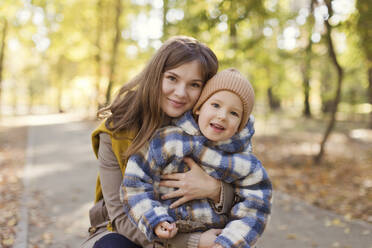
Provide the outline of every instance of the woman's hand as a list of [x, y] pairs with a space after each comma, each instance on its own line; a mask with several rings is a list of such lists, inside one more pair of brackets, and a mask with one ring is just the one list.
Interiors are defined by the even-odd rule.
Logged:
[[220, 244], [215, 244], [214, 242], [218, 235], [221, 233], [222, 229], [211, 229], [202, 233], [200, 238], [198, 248], [211, 248], [215, 246]]
[[176, 173], [162, 176], [162, 181], [160, 182], [160, 186], [178, 188], [177, 190], [164, 195], [162, 197], [163, 200], [179, 197], [179, 199], [170, 205], [171, 208], [175, 208], [179, 206], [188, 201], [197, 199], [208, 198], [212, 200], [216, 203], [218, 203], [220, 199], [221, 183], [220, 181], [210, 176], [197, 164], [190, 158], [184, 158], [184, 162], [187, 164], [190, 169], [188, 172], [182, 173]]

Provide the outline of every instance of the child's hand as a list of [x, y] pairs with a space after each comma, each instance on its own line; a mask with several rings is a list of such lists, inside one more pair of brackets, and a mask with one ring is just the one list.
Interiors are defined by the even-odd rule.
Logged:
[[156, 235], [160, 238], [164, 239], [168, 239], [172, 238], [177, 234], [178, 230], [175, 223], [170, 223], [165, 221], [160, 223], [156, 226], [156, 227], [154, 231]]

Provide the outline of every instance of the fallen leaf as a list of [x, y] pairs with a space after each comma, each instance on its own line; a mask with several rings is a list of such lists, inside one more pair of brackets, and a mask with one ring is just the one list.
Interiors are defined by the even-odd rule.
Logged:
[[42, 236], [44, 243], [49, 244], [51, 244], [53, 240], [53, 234], [49, 232], [44, 232]]
[[7, 225], [8, 227], [15, 226], [17, 222], [16, 218], [14, 218], [10, 219], [7, 223]]
[[287, 239], [292, 240], [298, 239], [297, 238], [297, 237], [294, 233], [291, 233], [287, 234]]
[[10, 238], [6, 239], [3, 240], [2, 243], [4, 246], [12, 246], [14, 244], [14, 240], [11, 236]]
[[340, 246], [339, 242], [334, 242], [332, 245], [332, 247], [340, 247]]

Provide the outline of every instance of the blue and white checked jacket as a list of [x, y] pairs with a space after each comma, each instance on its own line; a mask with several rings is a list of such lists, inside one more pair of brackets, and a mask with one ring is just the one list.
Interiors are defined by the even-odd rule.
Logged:
[[[211, 142], [203, 136], [191, 113], [187, 112], [172, 124], [176, 125], [159, 129], [151, 140], [137, 153], [130, 157], [127, 165], [121, 190], [121, 195], [125, 210], [133, 223], [151, 240], [155, 239], [154, 228], [162, 221], [181, 223], [189, 223], [197, 227], [195, 231], [202, 231], [208, 229], [225, 227], [215, 242], [220, 244], [224, 247], [241, 247], [250, 248], [257, 240], [264, 230], [270, 213], [271, 206], [272, 186], [267, 174], [260, 161], [252, 154], [251, 139], [254, 133], [254, 119], [252, 115], [247, 125], [244, 129], [227, 141], [221, 142]], [[159, 186], [161, 174], [167, 174], [187, 171], [188, 167], [183, 161], [183, 157], [192, 157], [210, 176], [233, 185], [238, 200], [232, 208], [228, 215], [217, 214], [211, 203], [206, 199], [190, 201], [175, 209], [170, 209], [169, 205], [175, 200], [161, 200], [160, 196], [174, 189]], [[182, 227], [178, 230], [182, 232]]]

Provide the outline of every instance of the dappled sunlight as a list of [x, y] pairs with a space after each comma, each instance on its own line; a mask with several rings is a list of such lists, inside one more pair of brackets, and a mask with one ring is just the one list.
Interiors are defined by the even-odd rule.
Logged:
[[3, 116], [0, 120], [0, 125], [6, 126], [8, 127], [13, 126], [39, 126], [44, 125], [59, 124], [71, 122], [80, 121], [92, 116], [84, 111], [80, 113], [70, 113], [56, 114], [34, 115], [11, 116]]
[[367, 142], [372, 142], [372, 130], [370, 129], [354, 129], [350, 131], [350, 137], [354, 138], [355, 139]]
[[77, 208], [73, 211], [60, 214], [56, 221], [57, 226], [63, 229], [65, 234], [81, 235], [81, 236], [85, 237], [85, 234], [87, 234], [88, 227], [90, 226], [88, 217], [89, 209], [92, 207], [93, 201], [92, 201], [81, 204], [80, 204], [78, 208]]
[[[372, 171], [372, 151], [371, 129], [355, 128], [361, 124], [350, 122], [339, 122], [335, 130], [329, 137], [323, 162], [319, 164], [314, 164], [314, 157], [319, 151], [321, 138], [324, 131], [324, 123], [313, 119], [306, 120], [299, 118], [286, 121], [284, 116], [276, 116], [266, 120], [268, 130], [270, 125], [275, 125], [277, 133], [267, 133], [263, 132], [253, 137], [253, 151], [262, 162], [274, 184], [274, 190], [283, 191], [296, 196], [310, 203], [336, 212], [351, 218], [358, 218], [372, 222], [370, 209], [372, 197], [372, 183], [371, 179]], [[257, 120], [257, 129], [261, 129], [262, 120]]]
[[56, 163], [52, 163], [50, 162], [44, 165], [39, 165], [37, 164], [32, 166], [32, 170], [31, 168], [26, 171], [23, 176], [26, 180], [30, 180], [34, 181], [43, 179], [55, 174], [58, 173], [69, 171], [76, 167], [76, 164]]

